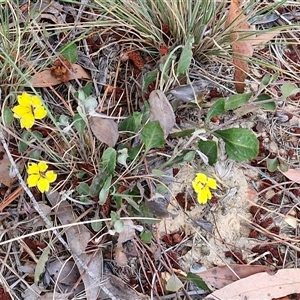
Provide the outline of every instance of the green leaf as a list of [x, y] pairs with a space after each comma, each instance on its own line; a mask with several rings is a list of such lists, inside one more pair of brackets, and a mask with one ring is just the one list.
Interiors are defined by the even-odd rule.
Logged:
[[193, 273], [189, 272], [188, 271], [186, 279], [194, 283], [196, 286], [205, 291], [210, 291], [210, 290], [206, 284], [203, 280], [202, 278], [201, 278], [197, 275]]
[[154, 71], [147, 72], [143, 77], [142, 89], [142, 93], [144, 94], [150, 84], [156, 79], [158, 72], [157, 70], [152, 70]]
[[96, 197], [98, 196], [107, 177], [107, 175], [103, 173], [99, 174], [98, 174], [94, 177], [89, 189], [89, 193], [91, 197]]
[[265, 86], [270, 85], [268, 84], [272, 81], [273, 77], [271, 74], [266, 74], [263, 78], [261, 82], [262, 85]]
[[31, 152], [29, 156], [31, 158], [36, 160], [40, 160], [41, 156], [41, 153], [43, 153], [39, 150], [35, 150]]
[[194, 159], [195, 155], [195, 151], [191, 150], [182, 150], [177, 154], [173, 156], [167, 161], [162, 165], [161, 164], [160, 169], [167, 168], [165, 167], [181, 166], [179, 165], [184, 164], [188, 163]]
[[118, 151], [118, 155], [117, 159], [118, 163], [122, 165], [127, 168], [127, 164], [126, 161], [129, 155], [128, 154], [128, 150], [127, 148], [123, 148], [119, 150]]
[[141, 112], [134, 112], [132, 116], [130, 116], [124, 120], [123, 120], [119, 126], [119, 130], [122, 131], [127, 131], [136, 133], [141, 127], [142, 118], [143, 116]]
[[205, 122], [209, 122], [212, 117], [217, 116], [224, 113], [225, 111], [225, 99], [223, 98], [219, 98], [221, 99], [216, 100], [216, 102], [212, 105], [207, 114], [207, 116]]
[[103, 185], [101, 190], [99, 194], [99, 202], [98, 200], [99, 205], [103, 205], [106, 201], [108, 196], [111, 185], [111, 182], [112, 176], [108, 176]]
[[100, 164], [100, 170], [104, 173], [108, 175], [113, 175], [116, 165], [116, 160], [117, 154], [115, 149], [111, 147], [108, 147], [103, 153]]
[[282, 96], [285, 99], [292, 95], [296, 94], [296, 93], [300, 92], [300, 90], [296, 85], [289, 83], [285, 83], [287, 84], [283, 84], [281, 88]]
[[74, 127], [82, 138], [84, 131], [86, 127], [86, 123], [85, 122], [79, 114], [75, 114], [73, 117]]
[[[276, 103], [273, 101], [269, 101], [271, 102], [263, 103], [258, 103], [261, 107], [267, 110], [274, 111], [276, 108]], [[266, 94], [262, 94], [257, 97], [257, 99], [253, 102], [258, 102], [272, 99], [270, 95]]]
[[217, 159], [217, 146], [216, 142], [209, 140], [205, 141], [201, 140], [198, 143], [198, 147], [201, 152], [205, 154], [208, 158], [208, 162], [211, 166], [216, 163]]
[[132, 161], [137, 158], [137, 156], [140, 151], [142, 147], [142, 145], [136, 145], [136, 146], [129, 150], [128, 153], [128, 159]]
[[189, 68], [193, 57], [192, 46], [194, 39], [192, 36], [189, 36], [185, 45], [183, 48], [182, 52], [179, 59], [177, 68], [176, 73], [180, 75], [181, 74], [185, 74]]
[[144, 143], [145, 143], [145, 146], [146, 154], [150, 149], [155, 148], [159, 148], [163, 147], [165, 142], [163, 129], [162, 129], [160, 124], [158, 121], [154, 121], [147, 124], [146, 124], [141, 132], [141, 138]]
[[11, 125], [13, 123], [14, 119], [12, 111], [7, 107], [5, 107], [2, 113], [3, 126], [4, 125], [8, 126]]
[[77, 48], [74, 42], [72, 42], [67, 44], [61, 48], [60, 53], [65, 58], [71, 63], [73, 64], [76, 63], [76, 62], [78, 58], [78, 53]]
[[279, 164], [277, 158], [268, 158], [267, 161], [267, 167], [268, 171], [272, 172], [276, 171]]
[[230, 128], [232, 129], [220, 130], [213, 133], [214, 135], [223, 139], [225, 143], [225, 147], [228, 157], [239, 162], [251, 160], [258, 155], [259, 143], [256, 137], [250, 130], [242, 128]]
[[40, 256], [38, 261], [36, 264], [34, 274], [34, 283], [38, 285], [41, 281], [41, 278], [45, 271], [45, 268], [48, 261], [51, 250], [50, 246], [48, 246], [44, 249], [43, 250], [41, 256]]
[[194, 129], [187, 129], [173, 133], [169, 134], [170, 139], [171, 138], [182, 137], [187, 137], [191, 135], [192, 135], [192, 133], [196, 130]]
[[93, 88], [93, 84], [94, 83], [90, 82], [88, 83], [83, 87], [81, 89], [84, 93], [86, 97], [89, 97], [91, 95]]
[[98, 222], [92, 222], [91, 225], [92, 229], [96, 232], [98, 232], [102, 229], [103, 225], [102, 227], [102, 222], [99, 219], [99, 212], [100, 211], [96, 210], [95, 215], [92, 219], [93, 220], [99, 220]]
[[118, 220], [114, 223], [114, 227], [115, 231], [119, 233], [123, 231], [124, 227], [124, 222], [122, 220]]
[[225, 110], [232, 110], [237, 108], [248, 102], [251, 97], [252, 93], [245, 93], [243, 94], [235, 94], [229, 97], [229, 99], [225, 101]]
[[152, 235], [151, 231], [147, 230], [144, 230], [140, 235], [141, 240], [145, 243], [150, 243], [152, 239]]
[[83, 182], [82, 182], [76, 187], [76, 191], [77, 191], [79, 195], [88, 195], [89, 193], [89, 185], [87, 183]]
[[146, 101], [143, 103], [142, 110], [141, 109], [142, 113], [143, 114], [141, 123], [144, 124], [147, 122], [150, 116], [150, 106], [148, 102]]

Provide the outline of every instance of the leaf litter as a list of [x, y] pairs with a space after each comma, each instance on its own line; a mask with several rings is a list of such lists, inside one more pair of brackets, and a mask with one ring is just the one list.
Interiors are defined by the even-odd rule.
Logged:
[[[65, 235], [71, 250], [81, 258], [88, 266], [93, 276], [89, 276], [78, 262], [66, 261], [60, 258], [55, 260], [52, 266], [46, 254], [41, 261], [41, 275], [44, 267], [53, 274], [61, 271], [71, 274], [71, 278], [65, 277], [65, 284], [70, 288], [76, 285], [76, 281], [81, 273], [83, 284], [77, 292], [84, 290], [88, 299], [92, 299], [108, 297], [112, 299], [143, 299], [148, 298], [142, 289], [143, 294], [138, 293], [130, 287], [128, 276], [132, 275], [128, 270], [128, 265], [134, 265], [132, 256], [143, 262], [142, 267], [146, 267], [149, 273], [156, 274], [156, 269], [151, 267], [151, 263], [148, 264], [147, 260], [152, 261], [149, 253], [155, 253], [154, 263], [156, 267], [160, 259], [163, 263], [166, 255], [170, 255], [165, 261], [171, 260], [172, 264], [168, 267], [164, 266], [167, 270], [166, 274], [167, 282], [164, 292], [171, 291], [180, 293], [184, 289], [183, 284], [184, 280], [181, 276], [170, 271], [170, 266], [175, 268], [188, 271], [193, 263], [200, 263], [208, 268], [207, 273], [211, 275], [217, 270], [220, 275], [214, 282], [214, 286], [221, 288], [223, 276], [232, 277], [231, 273], [221, 271], [224, 264], [231, 268], [240, 277], [244, 277], [237, 270], [231, 263], [251, 263], [252, 257], [261, 263], [266, 263], [285, 267], [280, 262], [280, 257], [283, 253], [274, 248], [261, 248], [254, 250], [257, 244], [262, 244], [261, 240], [248, 237], [251, 232], [251, 226], [260, 226], [260, 234], [271, 232], [277, 226], [271, 227], [270, 219], [276, 226], [283, 220], [288, 221], [291, 216], [298, 216], [298, 212], [295, 208], [288, 211], [278, 211], [271, 205], [260, 202], [259, 194], [264, 195], [263, 190], [256, 192], [249, 184], [249, 177], [256, 190], [261, 189], [257, 182], [264, 177], [258, 179], [257, 173], [242, 169], [241, 165], [235, 164], [229, 169], [226, 161], [221, 161], [222, 173], [217, 167], [208, 169], [218, 177], [220, 190], [209, 207], [197, 206], [193, 201], [192, 193], [189, 188], [195, 170], [203, 167], [200, 160], [190, 163], [186, 169], [182, 163], [188, 161], [183, 159], [174, 167], [168, 175], [173, 181], [173, 187], [169, 186], [172, 197], [168, 196], [166, 203], [164, 217], [171, 216], [162, 220], [158, 226], [157, 237], [155, 234], [156, 244], [148, 248], [144, 245], [140, 250], [145, 256], [133, 255], [128, 246], [133, 244], [137, 247], [141, 247], [138, 231], [136, 227], [136, 221], [130, 221], [124, 220], [124, 229], [114, 236], [113, 242], [117, 241], [117, 245], [113, 245], [110, 249], [115, 261], [121, 268], [115, 266], [113, 270], [120, 278], [109, 272], [102, 274], [103, 264], [103, 255], [102, 251], [107, 245], [93, 245], [95, 233], [90, 227], [79, 224], [69, 227], [70, 223], [77, 222], [81, 219], [74, 211], [83, 213], [85, 207], [93, 202], [97, 203], [98, 199], [92, 199], [86, 203], [69, 202], [69, 208], [72, 204], [72, 210], [68, 210], [68, 206], [64, 207], [65, 201], [57, 192], [53, 192], [53, 197], [62, 202], [52, 201], [51, 196], [46, 195], [52, 207], [56, 208], [55, 215], [60, 224], [65, 225]], [[206, 114], [205, 105], [207, 105], [205, 97], [211, 92], [211, 86], [198, 79], [187, 85], [185, 80], [174, 86], [169, 91], [164, 92], [151, 86], [148, 91], [150, 110], [150, 124], [142, 134], [142, 138], [145, 145], [145, 153], [152, 155], [154, 151], [165, 151], [165, 140], [174, 127], [176, 121], [176, 127], [186, 116], [188, 121], [201, 122], [202, 114], [195, 114], [195, 107], [189, 108], [189, 104], [204, 100], [204, 110]], [[75, 85], [83, 79], [91, 80], [91, 76], [86, 72], [84, 67], [72, 63], [66, 67], [59, 64], [54, 65], [59, 72], [53, 72], [53, 68], [44, 69], [33, 75], [31, 84], [35, 87], [46, 87], [50, 88], [57, 85], [58, 91], [64, 83]], [[256, 41], [250, 42], [242, 31], [235, 36], [232, 44], [234, 55], [234, 64], [236, 69], [235, 80], [241, 83], [235, 87], [239, 92], [244, 90], [246, 82], [244, 73], [250, 73], [248, 64], [241, 63], [243, 54], [252, 57], [256, 44], [266, 43], [273, 38], [274, 32], [264, 36], [258, 35]], [[112, 147], [116, 146], [119, 138], [117, 119], [113, 120], [89, 115], [87, 119], [92, 132], [99, 142]], [[105, 107], [101, 113], [112, 111], [111, 107], [124, 107], [129, 104], [121, 101], [133, 94], [138, 97], [138, 93], [134, 94], [134, 84], [130, 87], [133, 89], [128, 94], [128, 87], [123, 85], [116, 86], [109, 75], [96, 80], [95, 86], [102, 86], [106, 84], [114, 91], [108, 94], [109, 89], [105, 89], [104, 98], [109, 94]], [[149, 57], [141, 57], [145, 54], [135, 49], [128, 49], [130, 54], [128, 60], [120, 61], [111, 57], [110, 66], [106, 65], [107, 73], [114, 72], [114, 70], [107, 70], [113, 67], [114, 63], [128, 64], [132, 63], [134, 67], [132, 74], [141, 72], [149, 60]], [[42, 14], [44, 20], [50, 20], [55, 23], [61, 22], [62, 12], [62, 7], [57, 1], [42, 8], [44, 14]], [[128, 203], [134, 203], [133, 207], [138, 209], [140, 213], [144, 208], [141, 200], [135, 201], [133, 190], [124, 184], [119, 186], [120, 190], [114, 191], [116, 199], [124, 191], [124, 200], [128, 199]], [[233, 10], [234, 18], [241, 22], [235, 29], [244, 31], [250, 29], [244, 15], [239, 7], [239, 1], [232, 1], [230, 11]], [[124, 159], [118, 159], [118, 163], [122, 166], [125, 176], [124, 182], [132, 180], [124, 170], [128, 171], [133, 155], [129, 150]], [[174, 112], [173, 108], [168, 99], [169, 95], [179, 100], [183, 102], [183, 110], [186, 115], [182, 115], [180, 110]], [[98, 47], [94, 53], [92, 48], [99, 46], [97, 39], [93, 37], [93, 41], [88, 41], [89, 50], [93, 57], [93, 61], [90, 65], [94, 66], [98, 58], [96, 52], [100, 51]], [[181, 70], [175, 70], [183, 76], [192, 61], [190, 56], [183, 58], [181, 54]], [[84, 6], [83, 0], [78, 12], [72, 7], [64, 7], [67, 12], [78, 20], [81, 18]], [[81, 171], [93, 173], [91, 165], [98, 163], [94, 156], [89, 161], [82, 163]], [[165, 244], [161, 245], [160, 234], [166, 234], [173, 242], [176, 250], [169, 248]], [[243, 224], [242, 220], [251, 220], [250, 203], [256, 203], [258, 213], [253, 215], [253, 224]], [[67, 295], [49, 292], [36, 298], [41, 299], [53, 298], [58, 299], [63, 298]], [[287, 178], [297, 183], [297, 165], [287, 171]], [[177, 196], [181, 191], [185, 193], [187, 202], [183, 206], [178, 205]], [[101, 212], [105, 217], [109, 216], [110, 194], [107, 202], [103, 204]], [[150, 165], [145, 164], [145, 169], [142, 174], [137, 173], [133, 176], [143, 177], [149, 170], [154, 173], [155, 169]], [[259, 267], [241, 265], [247, 276], [252, 268], [254, 274]], [[267, 138], [277, 140], [272, 136], [267, 136], [266, 140], [260, 141], [260, 151], [265, 147], [269, 146]], [[80, 178], [82, 174], [72, 180], [71, 191], [82, 178], [88, 182], [90, 181], [84, 177]], [[192, 44], [187, 42], [184, 48], [189, 55], [193, 54]], [[283, 195], [284, 205], [289, 205], [285, 190], [279, 190], [279, 194]], [[125, 207], [124, 202], [117, 209], [126, 215], [129, 204]], [[29, 215], [33, 212], [29, 204], [24, 204], [24, 209]], [[160, 282], [155, 287], [148, 285], [147, 294], [156, 290]], [[168, 148], [173, 144], [181, 144], [176, 140], [168, 139]], [[24, 294], [29, 293], [29, 287], [23, 295], [26, 299], [35, 299], [32, 292], [29, 297]], [[266, 215], [260, 207], [265, 205], [272, 217]], [[102, 279], [107, 292], [103, 292], [98, 284]], [[231, 297], [229, 291], [223, 291], [221, 298]], [[35, 289], [41, 294], [41, 288], [32, 283], [31, 290]], [[118, 32], [111, 35], [115, 38], [114, 43], [118, 44]], [[76, 151], [86, 152], [86, 147], [76, 147]], [[68, 152], [73, 150], [64, 145], [66, 152], [64, 158], [68, 157]], [[134, 96], [131, 100], [133, 106], [138, 107], [140, 103], [135, 102]], [[153, 278], [144, 279], [145, 288]], [[269, 180], [263, 183], [263, 188], [268, 189]], [[158, 185], [149, 185], [150, 189], [159, 189]], [[129, 79], [124, 77], [117, 80], [123, 83]], [[284, 285], [278, 277], [277, 287]], [[137, 122], [136, 131], [140, 130], [141, 123]], [[279, 182], [283, 179], [277, 174], [275, 179]], [[268, 287], [268, 278], [261, 284]], [[232, 255], [226, 256], [225, 253], [229, 248]], [[105, 43], [106, 37], [104, 32], [101, 42]], [[230, 289], [232, 283], [223, 282]], [[80, 144], [83, 140], [75, 139], [75, 143]], [[44, 223], [40, 222], [35, 225], [44, 227]], [[55, 281], [60, 282], [60, 277], [53, 277]], [[272, 195], [268, 200], [275, 203]], [[58, 251], [63, 249], [55, 243]], [[222, 266], [217, 269], [211, 268], [216, 265]], [[253, 126], [246, 122], [242, 126]], [[48, 105], [54, 105], [47, 98]], [[204, 226], [197, 226], [197, 222], [201, 224], [207, 224]], [[149, 228], [149, 224], [144, 225], [144, 229]], [[108, 256], [108, 260], [113, 261], [112, 256]], [[182, 183], [179, 187], [175, 187], [178, 182]], [[44, 215], [48, 214], [50, 210], [45, 210]], [[157, 170], [161, 162], [160, 160], [156, 166]], [[234, 42], [241, 39], [244, 43]], [[157, 202], [153, 201], [153, 205], [157, 207]], [[276, 237], [280, 239], [280, 235], [275, 233]], [[259, 273], [255, 279], [260, 280]], [[81, 134], [80, 138], [88, 138]], [[117, 114], [124, 112], [123, 108]], [[274, 244], [274, 239], [268, 241]], [[252, 297], [252, 292], [246, 296]], [[286, 185], [286, 189], [293, 188]], [[47, 235], [43, 237], [49, 241]], [[239, 253], [236, 249], [243, 249]], [[118, 53], [117, 46], [114, 52]], [[178, 172], [175, 176], [170, 174]], [[147, 188], [144, 193], [148, 195]], [[164, 24], [166, 32], [169, 32]], [[242, 70], [243, 76], [238, 70]], [[140, 121], [143, 118], [135, 118]], [[262, 132], [256, 132], [258, 136]], [[3, 176], [7, 176], [7, 170]], [[132, 148], [136, 147], [133, 142]], [[94, 285], [96, 278], [97, 286]], [[275, 293], [274, 298], [279, 296]], [[43, 129], [37, 127], [38, 131]], [[192, 210], [187, 209], [189, 205]], [[265, 135], [269, 134], [264, 130]], [[89, 153], [84, 153], [89, 157]], [[261, 156], [262, 161], [265, 156]], [[175, 116], [180, 117], [176, 120]], [[108, 240], [103, 239], [104, 243]], [[182, 138], [181, 142], [185, 143]], [[62, 136], [59, 140], [63, 140]], [[292, 174], [294, 170], [296, 174]]]

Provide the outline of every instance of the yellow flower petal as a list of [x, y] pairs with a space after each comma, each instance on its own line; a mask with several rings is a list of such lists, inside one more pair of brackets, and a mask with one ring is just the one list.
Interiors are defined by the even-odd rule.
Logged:
[[18, 95], [17, 98], [19, 104], [23, 106], [30, 106], [31, 104], [31, 95], [27, 94], [29, 93], [23, 92], [22, 95]]
[[27, 173], [30, 174], [39, 174], [39, 168], [37, 164], [35, 163], [29, 163], [28, 166]]
[[23, 128], [29, 129], [33, 126], [34, 122], [34, 117], [31, 115], [26, 115], [25, 117], [21, 117], [20, 120], [20, 124], [22, 129]]
[[40, 107], [36, 107], [34, 110], [34, 115], [35, 119], [43, 119], [47, 114], [47, 112], [43, 106], [38, 106]]
[[34, 107], [38, 107], [42, 106], [42, 102], [40, 98], [38, 96], [34, 95], [32, 96], [31, 97], [31, 105]]
[[196, 193], [197, 193], [201, 190], [202, 190], [204, 186], [199, 182], [195, 180], [193, 182], [192, 180], [192, 185]]
[[49, 183], [50, 183], [54, 182], [57, 178], [57, 174], [56, 174], [52, 171], [47, 171], [45, 175], [45, 176]]
[[48, 191], [50, 186], [48, 180], [46, 178], [40, 177], [40, 178], [37, 184], [37, 188], [43, 193]]
[[208, 177], [207, 184], [208, 187], [214, 189], [218, 188], [217, 187], [216, 180], [213, 179]]
[[16, 105], [18, 106], [15, 106], [12, 110], [14, 113], [14, 117], [19, 118], [23, 117], [25, 115], [32, 114], [30, 107], [28, 106]]
[[207, 176], [205, 174], [201, 173], [197, 173], [196, 176], [195, 180], [202, 183], [206, 183], [207, 181]]
[[40, 178], [40, 175], [38, 174], [31, 174], [33, 175], [29, 175], [27, 179], [27, 181], [28, 187], [32, 187], [36, 186]]
[[203, 189], [203, 191], [202, 189], [199, 193], [198, 191], [197, 197], [197, 201], [201, 204], [206, 204], [208, 199], [207, 195], [207, 191]]
[[38, 163], [38, 165], [39, 171], [44, 173], [48, 168], [48, 166], [46, 162], [44, 161], [42, 161]]

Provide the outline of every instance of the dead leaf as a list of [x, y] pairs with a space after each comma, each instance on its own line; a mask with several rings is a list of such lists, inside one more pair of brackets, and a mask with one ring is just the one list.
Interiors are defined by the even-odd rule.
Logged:
[[243, 93], [245, 86], [245, 80], [249, 72], [248, 62], [248, 58], [252, 57], [254, 50], [254, 46], [256, 46], [267, 42], [274, 38], [280, 31], [276, 30], [256, 35], [252, 35], [248, 37], [246, 37], [250, 32], [250, 30], [255, 30], [255, 26], [251, 26], [248, 22], [246, 17], [240, 7], [242, 0], [231, 0], [230, 8], [227, 17], [226, 23], [226, 27], [231, 27], [233, 31], [230, 36], [232, 43], [233, 59], [233, 63], [235, 67], [235, 75], [234, 73], [235, 86], [238, 93]]
[[169, 101], [165, 95], [161, 90], [155, 90], [150, 93], [149, 99], [150, 109], [150, 120], [153, 121], [158, 121], [160, 124], [164, 132], [164, 135], [166, 138], [175, 124], [175, 115], [172, 107]]
[[[139, 293], [138, 293], [118, 277], [113, 275], [104, 275], [103, 277], [103, 281], [107, 290], [110, 294], [105, 294], [111, 298], [112, 298], [111, 295], [113, 295], [114, 299], [119, 300], [143, 300], [148, 299], [150, 298], [146, 295]], [[99, 297], [99, 299], [107, 299], [102, 293]]]
[[121, 244], [121, 246], [117, 246], [114, 250], [114, 257], [115, 261], [119, 267], [126, 267], [128, 263], [128, 260], [126, 254], [122, 251], [124, 250], [122, 246]]
[[290, 294], [295, 294], [299, 292], [300, 288], [300, 269], [284, 269], [280, 270], [275, 274], [271, 275], [265, 272], [256, 274], [243, 279], [239, 280], [220, 289], [207, 296], [207, 298], [212, 299], [232, 300], [233, 299], [237, 300], [252, 299], [258, 299], [271, 300], [275, 298], [283, 297]]
[[114, 120], [98, 117], [93, 116], [89, 118], [89, 123], [92, 131], [96, 138], [100, 141], [106, 144], [111, 147], [114, 147], [119, 137], [118, 128], [117, 124], [113, 121]]
[[281, 172], [282, 174], [292, 181], [297, 182], [295, 183], [300, 183], [300, 171], [298, 170], [292, 169], [290, 169], [286, 172]]
[[[12, 184], [16, 179], [17, 178], [10, 176], [12, 175], [10, 169], [11, 164], [9, 159], [2, 145], [0, 145], [0, 184], [2, 184], [8, 187], [10, 187]], [[19, 165], [18, 167], [20, 167]]]
[[[229, 267], [226, 265], [213, 268], [197, 274], [201, 278], [205, 281], [205, 283], [215, 288], [219, 289], [224, 287], [236, 281], [240, 278], [244, 278], [257, 273], [264, 272], [272, 272], [270, 268], [266, 266], [248, 265], [244, 265], [230, 264]], [[238, 279], [232, 271], [233, 270], [239, 277]]]
[[[34, 76], [30, 79], [30, 83], [35, 87], [45, 87], [54, 86], [62, 83], [63, 81], [58, 78], [53, 76], [50, 68], [44, 70], [33, 75]], [[68, 72], [66, 75], [65, 80], [64, 82], [76, 79], [90, 79], [90, 77], [88, 73], [79, 65], [75, 64], [72, 65], [73, 72]]]
[[60, 196], [58, 192], [53, 192], [51, 193], [47, 193], [46, 195], [49, 201], [53, 207], [56, 207], [57, 212], [57, 217], [62, 225], [68, 225], [75, 222], [74, 226], [68, 227], [65, 233], [69, 246], [74, 253], [82, 253], [78, 255], [79, 258], [84, 264], [89, 266], [89, 273], [93, 275], [92, 277], [86, 272], [82, 265], [77, 261], [75, 261], [85, 287], [86, 299], [97, 300], [101, 289], [100, 283], [102, 276], [102, 272], [103, 262], [102, 253], [100, 249], [96, 249], [95, 252], [91, 251], [88, 253], [84, 253], [87, 245], [87, 239], [83, 237], [90, 235], [89, 229], [85, 226], [81, 224], [77, 224], [77, 216], [66, 201], [60, 201]]

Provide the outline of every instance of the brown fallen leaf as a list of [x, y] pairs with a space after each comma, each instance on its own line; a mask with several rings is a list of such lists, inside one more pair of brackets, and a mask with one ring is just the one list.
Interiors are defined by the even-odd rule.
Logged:
[[[257, 273], [264, 272], [272, 273], [271, 269], [267, 266], [251, 265], [244, 265], [230, 264], [229, 267], [226, 265], [213, 268], [197, 274], [201, 278], [205, 281], [205, 283], [215, 288], [219, 289], [224, 287], [236, 281], [240, 278], [244, 278]], [[231, 271], [233, 270], [239, 277], [239, 278]]]
[[155, 90], [150, 93], [149, 99], [150, 111], [150, 121], [158, 121], [160, 124], [164, 132], [164, 135], [166, 138], [175, 124], [175, 115], [172, 107], [169, 101], [165, 95], [161, 90]]
[[113, 120], [99, 117], [98, 117], [93, 116], [89, 118], [89, 123], [92, 131], [96, 138], [100, 141], [106, 144], [111, 147], [115, 146], [119, 136], [118, 130], [118, 126], [117, 125]]
[[300, 171], [295, 169], [289, 169], [289, 170], [285, 172], [281, 172], [282, 174], [292, 181], [294, 181], [296, 183], [300, 183]]
[[243, 93], [245, 86], [245, 80], [249, 72], [248, 62], [248, 58], [252, 57], [254, 50], [254, 46], [256, 46], [267, 42], [274, 38], [280, 31], [278, 30], [271, 31], [264, 33], [260, 33], [257, 31], [258, 34], [245, 37], [250, 34], [250, 29], [251, 31], [255, 30], [255, 26], [251, 26], [248, 22], [246, 17], [240, 7], [243, 0], [231, 0], [230, 8], [227, 16], [226, 23], [226, 27], [231, 27], [233, 31], [230, 36], [232, 43], [233, 59], [233, 63], [235, 67], [234, 79], [235, 81], [235, 86], [238, 93]]
[[272, 275], [265, 272], [256, 274], [243, 279], [239, 280], [220, 289], [214, 292], [207, 296], [207, 299], [237, 300], [252, 299], [259, 299], [270, 300], [292, 294], [297, 294], [300, 290], [300, 269], [284, 269], [277, 271], [277, 273]]
[[84, 269], [80, 263], [76, 259], [75, 262], [77, 267], [80, 274], [81, 274], [83, 283], [84, 283], [86, 296], [87, 299], [98, 299], [99, 294], [101, 290], [100, 282], [102, 277], [102, 272], [103, 262], [102, 253], [100, 249], [93, 251], [86, 252], [86, 248], [88, 244], [87, 235], [91, 236], [89, 229], [84, 225], [78, 223], [77, 216], [66, 201], [61, 201], [59, 193], [57, 191], [46, 194], [47, 198], [53, 207], [56, 207], [57, 212], [57, 217], [62, 225], [68, 225], [74, 223], [74, 226], [68, 227], [65, 232], [68, 244], [73, 253], [77, 253], [79, 258], [84, 264], [89, 266], [89, 270], [90, 274], [93, 274], [93, 277], [86, 273]]
[[[63, 82], [60, 78], [53, 76], [52, 70], [53, 69], [49, 68], [37, 73], [30, 79], [30, 83], [35, 87], [45, 87], [54, 86], [62, 83]], [[75, 79], [90, 79], [90, 77], [88, 73], [79, 65], [75, 64], [72, 65], [73, 72], [68, 72], [64, 78], [64, 82], [66, 82]]]

